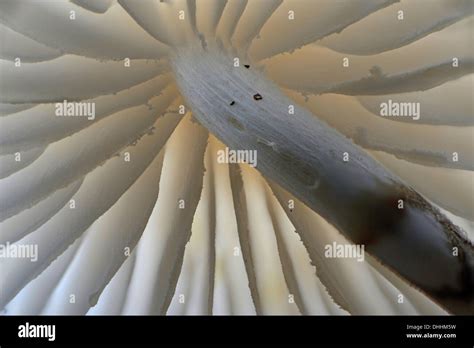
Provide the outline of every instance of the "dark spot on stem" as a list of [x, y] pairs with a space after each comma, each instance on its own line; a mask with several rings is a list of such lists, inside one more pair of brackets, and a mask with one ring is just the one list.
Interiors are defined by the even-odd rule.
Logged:
[[250, 67], [251, 66], [247, 64], [243, 66], [246, 68], [249, 69]]
[[399, 224], [402, 220], [405, 214], [405, 209], [398, 209], [398, 200], [400, 196], [393, 193], [389, 193], [391, 194], [376, 196], [368, 194], [362, 195], [358, 203], [360, 206], [362, 212], [359, 213], [362, 221], [360, 226], [354, 226], [354, 230], [358, 230], [358, 237], [355, 241], [357, 244], [372, 245], [376, 243], [379, 237], [385, 236], [397, 233], [399, 230]]
[[231, 125], [241, 131], [244, 131], [245, 129], [245, 128], [242, 123], [235, 118], [233, 117], [229, 117], [229, 121]]
[[253, 96], [254, 100], [261, 100], [264, 98], [259, 94], [258, 93]]
[[230, 104], [232, 107], [235, 103], [235, 101], [232, 101]]

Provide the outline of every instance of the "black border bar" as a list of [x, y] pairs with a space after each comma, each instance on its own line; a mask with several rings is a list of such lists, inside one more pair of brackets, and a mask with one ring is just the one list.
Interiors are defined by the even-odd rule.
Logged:
[[[248, 344], [269, 345], [282, 344], [292, 346], [306, 344], [313, 346], [320, 344], [338, 345], [377, 344], [425, 346], [474, 347], [474, 316], [166, 316], [1, 316], [0, 321], [0, 347], [4, 347], [37, 344], [42, 346], [72, 344], [128, 345], [137, 346], [148, 344], [217, 344], [221, 345], [232, 344]], [[51, 342], [44, 338], [18, 338], [19, 326], [27, 323], [37, 325], [55, 325], [55, 341]], [[456, 338], [407, 338], [410, 333], [443, 333], [456, 334]], [[450, 325], [443, 329], [441, 325]], [[412, 328], [418, 326], [418, 331]]]

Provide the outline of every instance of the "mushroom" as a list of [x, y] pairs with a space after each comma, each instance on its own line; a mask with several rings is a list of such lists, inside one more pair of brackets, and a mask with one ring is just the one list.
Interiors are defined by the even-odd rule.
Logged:
[[[474, 314], [473, 179], [474, 153], [472, 149], [474, 59], [470, 43], [473, 26], [472, 1], [432, 0], [429, 8], [416, 1], [367, 0], [210, 0], [188, 1], [81, 0], [65, 1], [5, 0], [0, 1], [0, 68], [2, 79], [0, 94], [0, 185], [0, 306], [6, 314]], [[218, 159], [228, 149], [251, 152], [257, 167]], [[390, 105], [391, 117], [379, 114], [381, 104]]]

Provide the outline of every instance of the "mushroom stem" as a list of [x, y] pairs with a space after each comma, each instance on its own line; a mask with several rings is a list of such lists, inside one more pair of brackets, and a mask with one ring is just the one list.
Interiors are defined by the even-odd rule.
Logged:
[[[474, 247], [463, 235], [462, 231], [415, 191], [406, 185], [348, 139], [313, 116], [309, 111], [296, 105], [258, 71], [235, 66], [233, 57], [211, 44], [205, 51], [199, 46], [191, 46], [177, 49], [170, 61], [179, 87], [197, 120], [233, 150], [256, 150], [258, 155], [257, 168], [266, 177], [282, 186], [327, 220], [354, 243], [364, 244], [367, 251], [451, 312], [456, 313], [468, 313], [474, 311]], [[262, 100], [254, 100], [253, 95], [258, 94], [262, 96]], [[237, 104], [230, 106], [228, 100], [235, 100]]]

